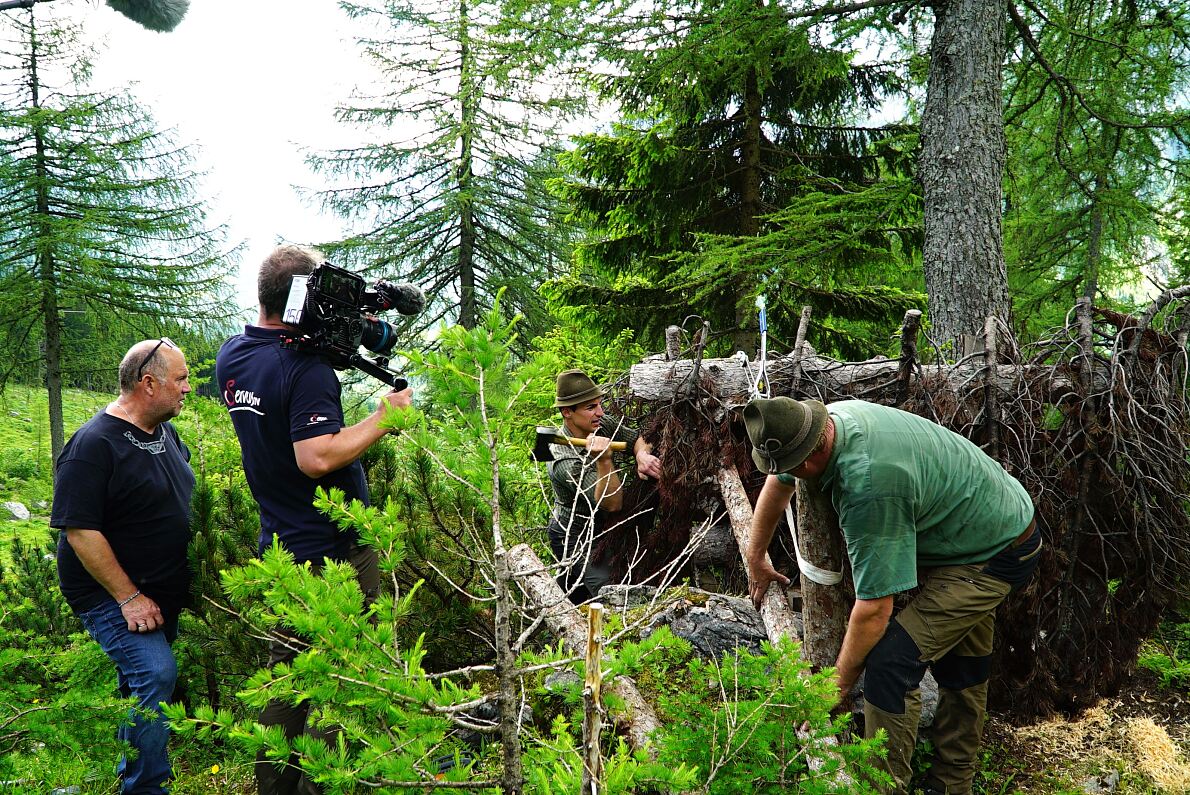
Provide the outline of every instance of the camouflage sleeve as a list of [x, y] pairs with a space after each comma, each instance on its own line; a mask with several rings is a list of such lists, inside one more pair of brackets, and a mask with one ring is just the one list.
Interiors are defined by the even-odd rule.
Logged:
[[604, 417], [600, 431], [611, 432], [611, 438], [616, 441], [621, 441], [627, 443], [627, 453], [631, 456], [636, 441], [640, 434], [624, 419], [614, 415], [608, 414]]
[[567, 525], [570, 515], [581, 519], [590, 517], [594, 515], [595, 474], [595, 466], [582, 457], [568, 457], [551, 462], [549, 469], [550, 482], [554, 492], [556, 508], [559, 515], [558, 520]]

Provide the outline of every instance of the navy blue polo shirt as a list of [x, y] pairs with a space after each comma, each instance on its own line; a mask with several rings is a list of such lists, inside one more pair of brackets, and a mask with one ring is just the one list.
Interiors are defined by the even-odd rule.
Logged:
[[247, 325], [244, 332], [225, 342], [216, 357], [216, 378], [239, 440], [247, 482], [261, 510], [260, 550], [262, 554], [276, 536], [297, 561], [346, 560], [354, 535], [341, 529], [312, 506], [317, 486], [342, 489], [347, 498], [369, 502], [363, 466], [357, 461], [315, 480], [299, 470], [292, 443], [340, 431], [344, 426], [341, 399], [341, 385], [332, 367], [321, 356], [281, 348], [283, 331]]

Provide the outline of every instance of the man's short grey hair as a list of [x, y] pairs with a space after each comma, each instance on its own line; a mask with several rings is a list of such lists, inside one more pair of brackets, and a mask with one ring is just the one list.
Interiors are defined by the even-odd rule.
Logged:
[[[122, 394], [128, 395], [133, 392], [138, 381], [137, 372], [145, 356], [158, 344], [158, 340], [144, 340], [133, 345], [122, 359], [118, 371], [119, 387]], [[166, 368], [166, 358], [159, 350], [140, 372], [141, 377], [147, 372], [157, 380], [162, 381], [168, 376]]]
[[291, 245], [282, 245], [273, 251], [262, 263], [258, 275], [258, 301], [266, 317], [282, 317], [290, 289], [293, 275], [307, 275], [326, 259], [322, 253], [314, 249]]

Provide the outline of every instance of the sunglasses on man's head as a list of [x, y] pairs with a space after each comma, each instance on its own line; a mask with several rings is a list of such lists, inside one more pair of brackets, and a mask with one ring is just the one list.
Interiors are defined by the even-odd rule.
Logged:
[[144, 358], [141, 362], [137, 370], [136, 377], [136, 381], [140, 381], [142, 377], [144, 369], [154, 357], [161, 346], [165, 345], [173, 349], [177, 349], [177, 345], [173, 341], [163, 336]]

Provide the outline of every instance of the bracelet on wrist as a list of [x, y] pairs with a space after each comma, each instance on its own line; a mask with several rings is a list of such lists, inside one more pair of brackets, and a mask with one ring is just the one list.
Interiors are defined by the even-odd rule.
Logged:
[[117, 606], [121, 608], [128, 604], [136, 598], [141, 595], [141, 591], [138, 589], [131, 595], [123, 600], [118, 602]]

